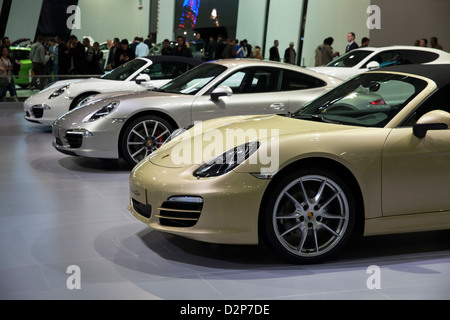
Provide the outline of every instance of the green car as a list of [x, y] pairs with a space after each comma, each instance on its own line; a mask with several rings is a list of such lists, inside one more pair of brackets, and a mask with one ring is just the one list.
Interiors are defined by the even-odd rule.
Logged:
[[21, 65], [19, 70], [13, 70], [16, 75], [15, 80], [15, 84], [23, 88], [25, 88], [29, 86], [32, 74], [32, 63], [29, 57], [31, 48], [26, 47], [10, 47], [10, 49], [13, 53], [14, 59], [20, 61], [22, 65]]

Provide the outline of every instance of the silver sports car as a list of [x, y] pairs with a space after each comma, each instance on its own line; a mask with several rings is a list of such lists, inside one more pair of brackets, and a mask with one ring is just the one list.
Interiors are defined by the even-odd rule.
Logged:
[[55, 138], [53, 145], [58, 151], [70, 155], [114, 159], [124, 158], [129, 164], [133, 166], [164, 143], [174, 130], [204, 120], [231, 115], [274, 114], [292, 112], [343, 81], [296, 66], [275, 62], [245, 59], [225, 59], [205, 63], [185, 73], [156, 90], [133, 93], [118, 93], [99, 94], [90, 98], [85, 104], [65, 114], [53, 123], [53, 134]]

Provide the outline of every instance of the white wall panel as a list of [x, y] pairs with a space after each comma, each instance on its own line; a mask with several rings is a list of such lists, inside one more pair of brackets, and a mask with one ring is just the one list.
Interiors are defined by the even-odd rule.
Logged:
[[100, 43], [115, 37], [122, 39], [126, 38], [131, 42], [135, 36], [147, 37], [149, 30], [149, 24], [150, 0], [141, 0], [143, 7], [140, 11], [138, 7], [140, 0], [79, 0], [78, 5], [81, 11], [81, 29], [75, 29], [71, 32], [80, 39], [85, 36], [89, 36]]
[[43, 0], [15, 0], [11, 2], [11, 7], [5, 32], [5, 36], [7, 36], [13, 41], [20, 38], [29, 38], [33, 40], [36, 32], [40, 14], [42, 4]]
[[294, 47], [296, 51], [299, 44], [299, 36], [301, 19], [303, 0], [287, 0], [279, 1], [273, 0], [270, 2], [270, 6], [266, 42], [266, 46], [264, 56], [267, 60], [269, 57], [269, 51], [272, 46], [275, 39], [279, 40], [279, 47], [278, 47], [281, 59], [283, 59], [285, 49], [289, 47], [290, 41], [294, 42]]
[[256, 46], [262, 47], [264, 26], [265, 22], [266, 2], [265, 0], [240, 0], [239, 2], [238, 17], [237, 21], [236, 38], [239, 40], [247, 39], [249, 44], [251, 44], [253, 48]]
[[314, 66], [314, 52], [318, 45], [322, 44], [324, 39], [330, 36], [334, 38], [334, 42], [332, 46], [334, 50], [344, 54], [347, 43], [346, 39], [348, 32], [354, 32], [356, 35], [356, 41], [360, 46], [362, 37], [369, 37], [369, 30], [367, 27], [366, 22], [369, 16], [366, 12], [370, 4], [370, 0], [309, 0], [308, 7], [305, 30], [303, 51], [301, 64], [303, 65], [303, 58], [305, 66], [310, 67]]
[[159, 0], [159, 16], [157, 26], [157, 42], [161, 42], [166, 38], [170, 40], [174, 39], [174, 30], [175, 0]]

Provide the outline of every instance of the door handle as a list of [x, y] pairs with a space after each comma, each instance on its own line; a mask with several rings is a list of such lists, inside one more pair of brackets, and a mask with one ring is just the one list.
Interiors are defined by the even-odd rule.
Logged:
[[284, 110], [285, 108], [285, 104], [283, 103], [274, 103], [270, 105], [269, 108], [276, 110]]

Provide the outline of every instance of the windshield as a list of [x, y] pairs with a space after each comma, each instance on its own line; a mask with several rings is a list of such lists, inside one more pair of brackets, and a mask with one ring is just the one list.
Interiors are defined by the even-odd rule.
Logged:
[[179, 76], [160, 88], [156, 91], [163, 92], [178, 93], [183, 94], [194, 95], [198, 92], [210, 82], [225, 71], [227, 68], [221, 65], [210, 63], [205, 63]]
[[114, 80], [123, 81], [128, 78], [137, 71], [145, 65], [148, 64], [146, 60], [139, 59], [135, 59], [131, 61], [120, 66], [108, 73], [100, 77], [103, 79], [112, 80]]
[[359, 63], [369, 55], [374, 52], [373, 51], [365, 50], [352, 50], [326, 64], [325, 67], [353, 67]]
[[292, 115], [295, 118], [337, 123], [369, 127], [383, 127], [404, 107], [427, 86], [427, 82], [423, 80], [412, 77], [401, 75], [381, 73], [369, 73], [363, 74], [351, 79], [309, 103], [305, 105]]

